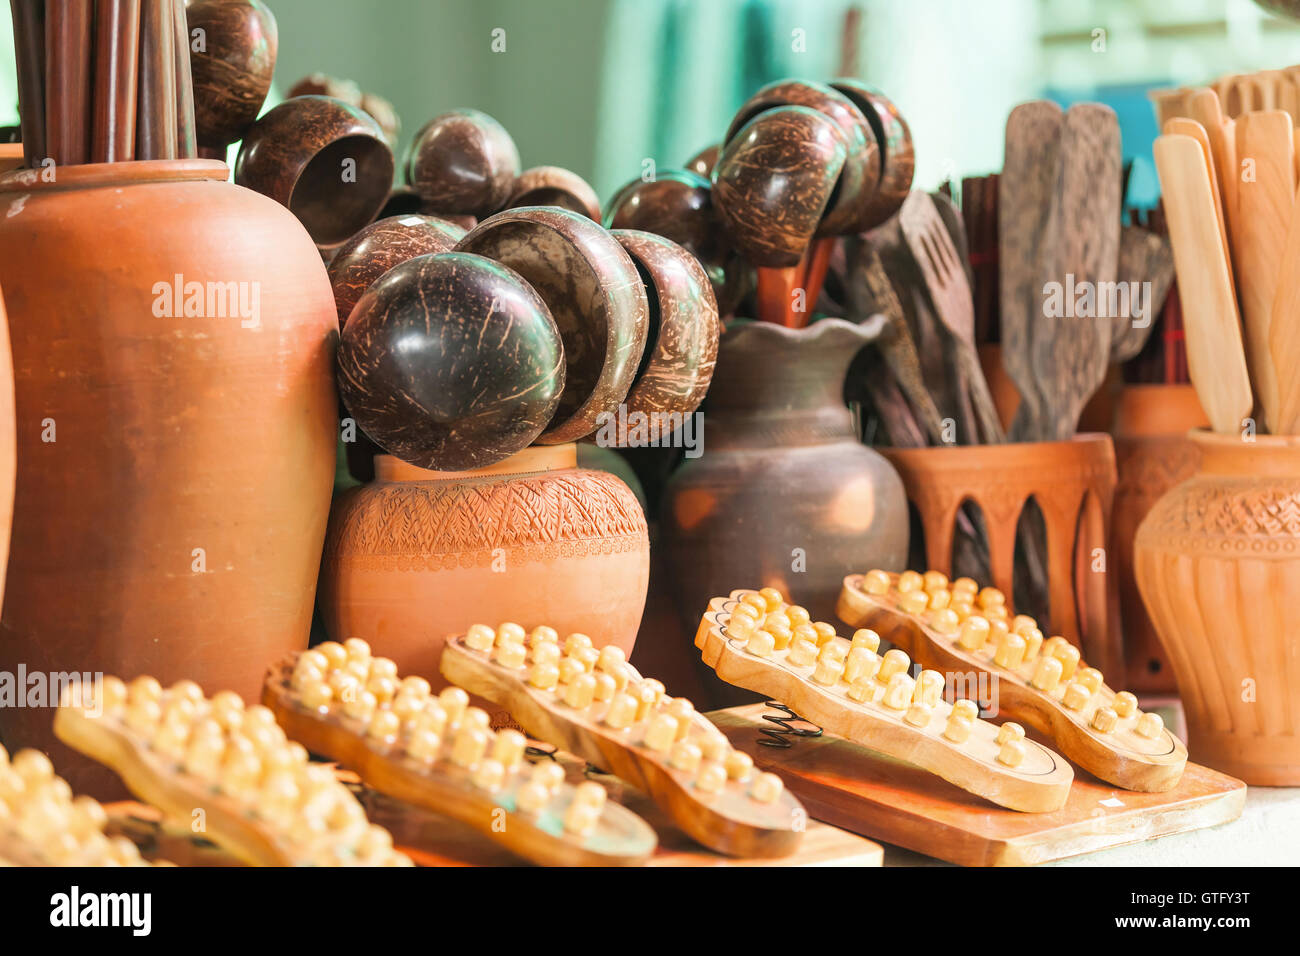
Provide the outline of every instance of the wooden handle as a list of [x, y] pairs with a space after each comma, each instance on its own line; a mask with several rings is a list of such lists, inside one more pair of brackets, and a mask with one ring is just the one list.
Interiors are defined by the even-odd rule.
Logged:
[[174, 44], [177, 111], [177, 154], [179, 158], [193, 158], [197, 156], [195, 108], [190, 56], [190, 38], [187, 23], [185, 0], [172, 0], [175, 37]]
[[1281, 258], [1280, 278], [1272, 306], [1269, 330], [1269, 345], [1274, 367], [1284, 371], [1278, 378], [1278, 405], [1272, 427], [1276, 434], [1293, 435], [1300, 434], [1300, 375], [1294, 373], [1300, 360], [1300, 202], [1293, 202], [1289, 217], [1289, 225]]
[[46, 145], [45, 68], [45, 0], [11, 0], [11, 8], [16, 59], [22, 135], [25, 165], [35, 169], [48, 154]]
[[142, 0], [136, 157], [142, 160], [173, 159], [177, 156], [178, 118], [175, 73], [175, 23], [171, 0]]
[[1154, 150], [1164, 201], [1184, 317], [1187, 355], [1191, 378], [1214, 430], [1222, 434], [1237, 433], [1251, 411], [1252, 401], [1242, 342], [1240, 323], [1217, 226], [1210, 183], [1200, 143], [1184, 135], [1167, 135], [1156, 138]]
[[134, 159], [135, 149], [139, 47], [140, 43], [140, 0], [95, 0], [95, 74], [93, 127], [91, 157], [92, 162], [120, 162]]
[[46, 16], [46, 146], [49, 154], [58, 165], [86, 164], [89, 156], [91, 32], [92, 6], [84, 0], [48, 0]]

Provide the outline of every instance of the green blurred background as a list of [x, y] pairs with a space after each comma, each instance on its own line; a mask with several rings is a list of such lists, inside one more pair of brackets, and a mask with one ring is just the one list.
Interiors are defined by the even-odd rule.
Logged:
[[[1126, 158], [1136, 158], [1129, 203], [1149, 206], [1157, 192], [1149, 155], [1156, 122], [1145, 92], [1152, 87], [1203, 83], [1219, 75], [1300, 63], [1300, 25], [1272, 17], [1247, 0], [365, 0], [266, 0], [279, 22], [280, 52], [271, 106], [295, 80], [316, 70], [349, 79], [393, 102], [403, 122], [402, 149], [423, 121], [452, 107], [474, 106], [496, 116], [515, 137], [525, 165], [564, 165], [589, 178], [604, 201], [651, 158], [659, 168], [674, 168], [722, 134], [734, 110], [758, 85], [787, 76], [828, 79], [849, 59], [856, 75], [881, 88], [897, 103], [912, 126], [918, 161], [916, 183], [929, 189], [946, 178], [985, 173], [1001, 167], [1003, 124], [1012, 105], [1043, 95], [1066, 104], [1084, 98], [1110, 103], [1120, 115]], [[1, 4], [0, 122], [16, 122], [16, 99], [8, 4]], [[493, 30], [504, 30], [505, 52], [492, 52]]]

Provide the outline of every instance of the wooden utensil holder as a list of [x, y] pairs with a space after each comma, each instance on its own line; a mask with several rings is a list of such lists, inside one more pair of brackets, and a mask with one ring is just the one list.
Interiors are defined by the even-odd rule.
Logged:
[[993, 583], [1014, 603], [1013, 577], [1018, 523], [1028, 499], [1035, 498], [1045, 521], [1051, 631], [1079, 645], [1086, 660], [1103, 671], [1117, 669], [1122, 657], [1114, 576], [1107, 573], [1104, 558], [1116, 484], [1115, 455], [1109, 435], [1084, 433], [1068, 441], [880, 450], [901, 475], [908, 497], [919, 513], [925, 537], [927, 567], [951, 574], [954, 533], [959, 511], [966, 501], [977, 505], [984, 515]]

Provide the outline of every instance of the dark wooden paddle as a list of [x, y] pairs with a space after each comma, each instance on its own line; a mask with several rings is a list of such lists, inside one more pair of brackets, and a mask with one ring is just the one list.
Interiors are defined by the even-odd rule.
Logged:
[[195, 158], [198, 154], [195, 112], [194, 90], [191, 71], [190, 38], [187, 24], [185, 0], [171, 0], [174, 29], [175, 80], [177, 111], [177, 158]]
[[95, 0], [95, 74], [91, 153], [91, 162], [116, 162], [133, 160], [135, 155], [138, 62], [140, 42], [140, 0]]
[[[1066, 114], [1061, 134], [1058, 178], [1050, 204], [1044, 244], [1045, 257], [1039, 281], [1038, 308], [1032, 319], [1032, 365], [1042, 404], [1034, 437], [1040, 440], [1066, 440], [1075, 433], [1081, 411], [1103, 381], [1109, 364], [1113, 319], [1101, 313], [1105, 295], [1095, 295], [1093, 315], [1079, 315], [1070, 301], [1072, 276], [1075, 288], [1088, 281], [1097, 293], [1117, 280], [1121, 210], [1121, 153], [1118, 120], [1113, 110], [1101, 104], [1083, 103], [1072, 106]], [[1062, 284], [1062, 308], [1053, 308], [1043, 291], [1051, 283]]]
[[46, 149], [58, 165], [85, 164], [89, 157], [91, 103], [90, 94], [91, 34], [93, 7], [87, 0], [48, 0], [46, 8]]
[[142, 160], [173, 159], [177, 156], [178, 121], [175, 48], [175, 16], [171, 0], [142, 0], [136, 157]]
[[1060, 106], [1047, 100], [1020, 104], [1011, 113], [1006, 124], [1004, 169], [998, 187], [1000, 321], [1003, 366], [1022, 396], [1011, 430], [1011, 440], [1028, 440], [1035, 431], [1043, 402], [1035, 377], [1030, 351], [1036, 313], [1040, 310], [1041, 270], [1050, 200], [1056, 186], [1060, 138], [1064, 119]]
[[10, 0], [13, 25], [22, 135], [25, 163], [28, 168], [36, 168], [48, 154], [46, 146], [45, 77], [45, 0]]

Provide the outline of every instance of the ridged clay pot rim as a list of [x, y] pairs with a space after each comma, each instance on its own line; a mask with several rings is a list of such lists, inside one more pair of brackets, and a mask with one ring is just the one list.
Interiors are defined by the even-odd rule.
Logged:
[[720, 343], [733, 342], [748, 338], [772, 338], [794, 346], [816, 341], [832, 333], [850, 333], [861, 339], [863, 344], [874, 342], [881, 336], [888, 323], [883, 315], [874, 315], [859, 323], [833, 317], [821, 319], [801, 328], [790, 328], [771, 322], [745, 318], [732, 318], [723, 331]]
[[229, 181], [229, 167], [223, 161], [202, 159], [179, 159], [175, 160], [155, 160], [89, 164], [55, 167], [53, 182], [43, 179], [43, 170], [23, 169], [12, 170], [0, 176], [0, 192], [52, 191], [129, 185], [144, 182]]
[[1059, 456], [1085, 460], [1103, 449], [1111, 449], [1113, 445], [1111, 435], [1099, 432], [1078, 433], [1070, 439], [1059, 441], [1011, 442], [996, 444], [937, 446], [918, 448], [881, 447], [877, 449], [888, 458], [908, 462], [923, 463], [930, 468], [968, 468], [979, 462], [983, 468], [991, 454], [996, 460], [995, 468], [1018, 468], [1047, 456]]

